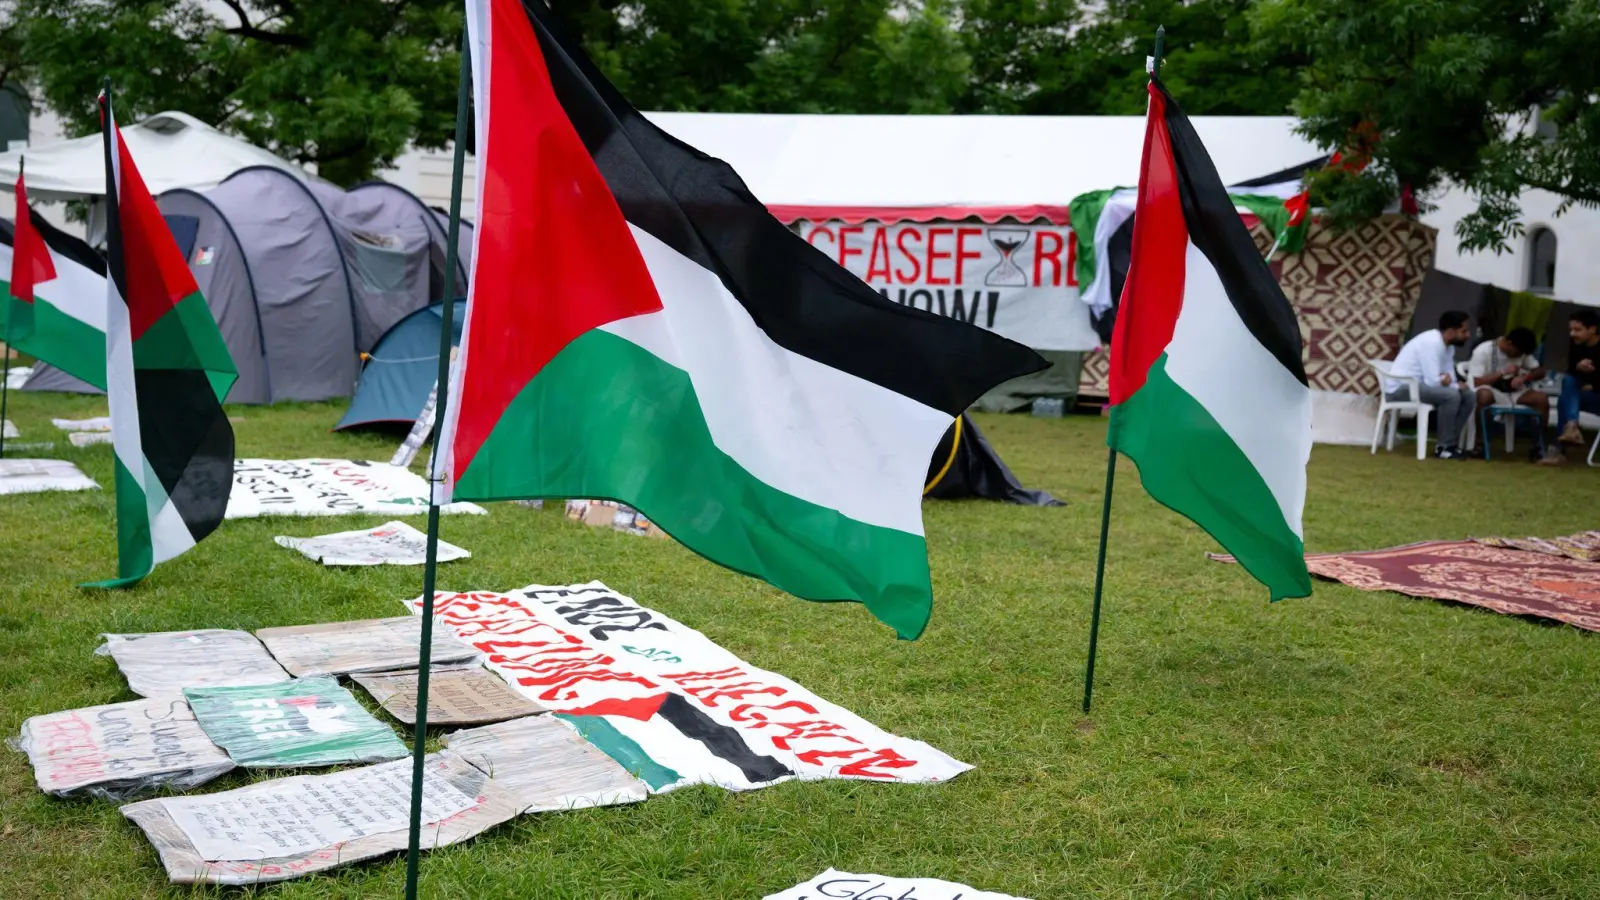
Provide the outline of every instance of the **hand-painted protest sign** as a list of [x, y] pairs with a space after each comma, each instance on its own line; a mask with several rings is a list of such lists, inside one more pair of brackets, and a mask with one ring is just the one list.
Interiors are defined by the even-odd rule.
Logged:
[[[850, 778], [879, 781], [930, 782], [947, 780], [971, 768], [924, 743], [892, 735], [779, 675], [753, 667], [695, 631], [596, 582], [565, 587], [532, 586], [510, 594], [482, 592], [437, 595], [435, 615], [464, 642], [487, 654], [486, 665], [526, 694], [554, 711], [567, 714], [584, 735], [657, 791], [694, 783], [709, 783], [740, 791], [791, 779]], [[419, 613], [420, 599], [407, 604]]]
[[[438, 667], [431, 670], [427, 721], [430, 726], [485, 724], [546, 712], [545, 708], [511, 688], [501, 678], [478, 666], [465, 667]], [[384, 710], [406, 724], [415, 724], [417, 710], [418, 670], [381, 673], [353, 674], [351, 678], [368, 691]]]
[[803, 222], [798, 225], [801, 237], [859, 277], [891, 301], [962, 320], [1042, 350], [1092, 350], [1100, 345], [1084, 305], [1079, 299], [1075, 275], [1075, 248], [1069, 228], [1052, 224], [912, 223]]
[[[401, 761], [317, 776], [298, 776], [259, 783], [240, 789], [201, 797], [149, 800], [122, 807], [122, 813], [140, 827], [158, 850], [172, 882], [242, 885], [279, 881], [405, 849], [412, 762]], [[515, 804], [487, 775], [447, 750], [426, 758], [422, 850], [463, 841], [517, 815]]]
[[[235, 462], [234, 479], [226, 516], [231, 519], [273, 515], [317, 516], [355, 514], [397, 515], [426, 514], [429, 503], [428, 484], [422, 477], [402, 467], [380, 462], [327, 459], [274, 460], [242, 459]], [[470, 503], [452, 503], [441, 508], [441, 513], [485, 514], [484, 508]]]
[[427, 441], [434, 428], [437, 412], [437, 396], [438, 384], [436, 379], [422, 409], [407, 436], [390, 461], [391, 465], [407, 467], [413, 462], [423, 443]]
[[78, 491], [98, 489], [98, 484], [86, 475], [73, 463], [61, 460], [43, 459], [22, 459], [9, 458], [0, 460], [0, 495], [20, 494], [50, 491]]
[[244, 631], [209, 629], [194, 631], [136, 634], [104, 634], [105, 643], [95, 651], [97, 655], [109, 655], [115, 660], [133, 692], [146, 697], [181, 697], [185, 687], [256, 685], [287, 681], [290, 677], [255, 637]]
[[537, 716], [517, 719], [485, 727], [453, 732], [445, 737], [445, 746], [492, 776], [496, 783], [512, 793], [524, 812], [556, 811], [637, 802], [647, 799], [650, 791], [613, 759], [582, 738], [572, 726], [556, 716]]
[[763, 900], [1022, 900], [1016, 897], [978, 890], [960, 884], [936, 879], [918, 878], [893, 878], [876, 875], [864, 875], [838, 871], [831, 868], [807, 882], [776, 894], [769, 895]]
[[58, 796], [72, 796], [82, 793], [118, 801], [164, 787], [182, 790], [197, 786], [230, 771], [235, 765], [221, 749], [208, 739], [183, 699], [167, 698], [97, 706], [32, 717], [25, 721], [14, 747], [28, 754], [40, 790]]
[[[295, 676], [332, 675], [414, 668], [418, 667], [421, 636], [420, 619], [403, 617], [259, 629], [257, 635], [281, 665]], [[456, 640], [446, 629], [435, 629], [432, 637], [431, 662], [440, 665], [469, 662], [477, 657], [477, 651]]]
[[247, 767], [286, 767], [346, 764], [392, 760], [407, 756], [408, 750], [389, 727], [372, 716], [331, 676], [316, 676], [268, 685], [185, 689], [184, 693], [201, 728], [212, 741], [223, 748], [236, 764]]
[[[273, 539], [278, 545], [297, 550], [309, 558], [328, 566], [421, 565], [426, 562], [426, 534], [403, 522], [392, 521], [372, 529], [351, 531], [305, 538], [278, 536]], [[472, 555], [464, 549], [440, 540], [437, 545], [437, 562], [445, 562], [468, 558]]]

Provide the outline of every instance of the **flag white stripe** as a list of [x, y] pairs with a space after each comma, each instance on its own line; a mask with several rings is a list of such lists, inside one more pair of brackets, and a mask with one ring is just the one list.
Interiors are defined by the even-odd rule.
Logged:
[[715, 275], [630, 222], [630, 228], [665, 309], [607, 324], [603, 329], [636, 344], [689, 375], [715, 444], [754, 477], [778, 490], [867, 524], [922, 535], [921, 497], [930, 457], [953, 420], [948, 414], [869, 381], [788, 350], [774, 343]]
[[1186, 252], [1183, 303], [1167, 353], [1166, 373], [1209, 412], [1259, 473], [1278, 502], [1285, 520], [1296, 535], [1301, 537], [1306, 483], [1306, 468], [1311, 448], [1311, 392], [1258, 341], [1239, 317], [1208, 258], [1191, 242]]
[[[35, 303], [45, 303], [65, 315], [75, 319], [103, 333], [106, 328], [105, 288], [101, 276], [72, 259], [52, 251], [50, 255], [57, 273], [57, 278], [35, 285]], [[0, 277], [8, 277], [12, 266], [13, 250], [11, 246], [0, 244]]]

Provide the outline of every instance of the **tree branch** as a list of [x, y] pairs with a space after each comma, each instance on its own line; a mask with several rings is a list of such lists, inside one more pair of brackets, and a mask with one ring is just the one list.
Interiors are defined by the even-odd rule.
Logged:
[[239, 26], [223, 29], [226, 33], [279, 46], [296, 47], [307, 47], [311, 43], [301, 36], [282, 32], [265, 30], [250, 22], [246, 11], [239, 0], [222, 0], [238, 16]]

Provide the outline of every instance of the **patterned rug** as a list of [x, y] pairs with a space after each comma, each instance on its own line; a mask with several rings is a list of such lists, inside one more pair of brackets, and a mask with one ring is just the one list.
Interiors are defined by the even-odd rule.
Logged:
[[1472, 539], [1478, 543], [1488, 546], [1521, 550], [1589, 562], [1600, 562], [1600, 531], [1588, 531], [1549, 539], [1532, 537], [1522, 538], [1489, 537]]
[[[1503, 614], [1532, 616], [1559, 621], [1584, 630], [1600, 631], [1600, 562], [1580, 561], [1558, 551], [1521, 549], [1484, 543], [1502, 538], [1462, 541], [1436, 541], [1372, 551], [1307, 555], [1306, 560], [1311, 574], [1365, 591], [1391, 591], [1415, 597], [1453, 601], [1489, 609]], [[1528, 539], [1542, 547], [1556, 547], [1567, 538], [1550, 540]], [[1217, 561], [1233, 562], [1232, 557], [1210, 554]], [[1600, 539], [1600, 532], [1584, 533]]]

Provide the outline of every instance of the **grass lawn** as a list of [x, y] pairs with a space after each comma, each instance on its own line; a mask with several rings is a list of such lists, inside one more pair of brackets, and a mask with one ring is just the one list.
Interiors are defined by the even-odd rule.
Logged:
[[[1094, 717], [1079, 714], [1105, 456], [1101, 419], [978, 418], [1024, 482], [1068, 500], [1066, 509], [1025, 509], [985, 503], [929, 503], [926, 516], [938, 605], [926, 636], [901, 643], [854, 605], [808, 604], [714, 567], [676, 545], [567, 524], [557, 512], [494, 504], [490, 516], [446, 518], [442, 534], [475, 554], [441, 572], [444, 589], [499, 589], [597, 579], [694, 627], [754, 664], [782, 673], [889, 730], [929, 742], [977, 768], [946, 785], [792, 783], [741, 795], [694, 787], [627, 807], [521, 817], [470, 842], [424, 857], [425, 897], [760, 898], [828, 868], [937, 877], [1031, 898], [1600, 898], [1600, 636], [1451, 605], [1318, 583], [1314, 597], [1272, 604], [1240, 568], [1205, 561], [1211, 540], [1143, 495], [1126, 461], [1118, 485]], [[115, 572], [111, 494], [95, 493], [0, 497], [0, 731], [13, 736], [26, 716], [133, 698], [110, 659], [94, 655], [98, 633], [275, 626], [401, 614], [397, 600], [420, 593], [420, 569], [327, 570], [271, 543], [273, 534], [311, 535], [378, 523], [374, 518], [235, 521], [130, 592], [89, 594], [74, 585]], [[1305, 527], [1311, 550], [1355, 549], [1489, 533], [1556, 535], [1594, 527], [1600, 473], [1581, 466], [1544, 470], [1513, 456], [1487, 463], [1417, 462], [1408, 449], [1372, 457], [1363, 448], [1315, 448]], [[222, 892], [173, 888], [144, 836], [104, 801], [60, 801], [37, 792], [24, 755], [0, 751], [0, 898], [159, 897]], [[387, 459], [397, 439], [330, 434], [339, 406], [234, 409], [240, 455], [288, 458], [316, 455]], [[29, 440], [48, 439], [104, 485], [111, 484], [111, 448], [72, 449], [47, 420], [103, 414], [103, 399], [12, 394], [12, 416]], [[264, 889], [283, 898], [400, 897], [404, 862], [396, 856]], [[236, 772], [206, 790], [238, 787], [253, 777]]]

